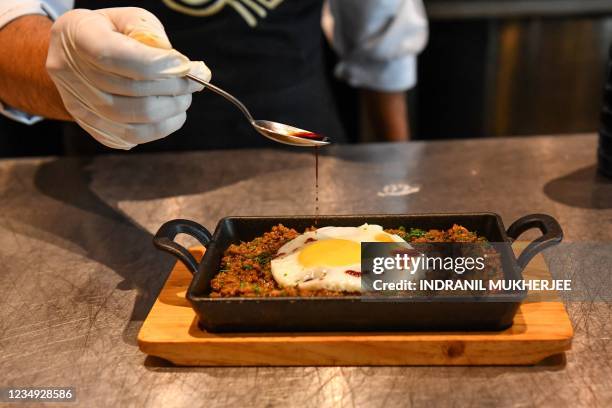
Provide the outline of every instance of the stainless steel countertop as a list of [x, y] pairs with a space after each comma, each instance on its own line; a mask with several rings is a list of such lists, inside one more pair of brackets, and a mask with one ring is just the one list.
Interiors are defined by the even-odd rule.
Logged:
[[[563, 358], [553, 358], [535, 367], [177, 368], [139, 353], [135, 337], [174, 261], [153, 249], [150, 236], [162, 222], [175, 217], [192, 218], [213, 229], [217, 220], [225, 215], [312, 214], [314, 205], [314, 160], [311, 152], [262, 150], [98, 157], [91, 159], [63, 158], [0, 160], [0, 386], [75, 386], [80, 405], [87, 406], [273, 406], [448, 406], [612, 406], [611, 301], [596, 299], [566, 302], [576, 332], [572, 350]], [[320, 205], [322, 214], [470, 211], [494, 211], [500, 213], [507, 225], [526, 213], [545, 212], [556, 217], [565, 230], [569, 251], [557, 251], [557, 269], [587, 278], [609, 294], [612, 264], [612, 182], [595, 175], [596, 136], [590, 135], [332, 147], [320, 161]], [[393, 182], [420, 185], [420, 192], [401, 197], [381, 197], [377, 193]]]

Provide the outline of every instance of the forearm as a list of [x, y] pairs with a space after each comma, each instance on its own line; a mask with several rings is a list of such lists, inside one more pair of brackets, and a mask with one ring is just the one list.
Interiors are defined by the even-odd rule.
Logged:
[[410, 132], [408, 116], [406, 96], [405, 92], [383, 92], [363, 89], [361, 90], [362, 112], [367, 118], [367, 122], [371, 128], [369, 133], [374, 134], [386, 141], [406, 141], [410, 139]]
[[12, 107], [34, 115], [38, 115], [53, 119], [72, 120], [65, 108], [57, 90], [46, 70], [45, 66], [52, 22], [48, 17], [37, 15], [28, 15], [17, 19], [0, 29], [0, 80], [0, 101]]

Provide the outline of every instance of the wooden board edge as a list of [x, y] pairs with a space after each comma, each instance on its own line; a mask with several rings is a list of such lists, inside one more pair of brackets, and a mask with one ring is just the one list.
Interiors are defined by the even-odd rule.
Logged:
[[[517, 353], [502, 353], [497, 350], [495, 354], [483, 354], [483, 349], [479, 347], [462, 351], [460, 343], [456, 342], [448, 344], [414, 344], [414, 350], [403, 348], [393, 350], [393, 354], [383, 357], [378, 353], [355, 352], [353, 357], [344, 356], [340, 357], [335, 356], [337, 350], [333, 348], [321, 349], [300, 347], [300, 354], [290, 349], [264, 350], [259, 348], [237, 357], [235, 353], [226, 353], [227, 358], [218, 348], [202, 348], [188, 357], [172, 352], [172, 348], [166, 348], [165, 346], [176, 347], [176, 345], [152, 344], [143, 344], [143, 350], [146, 354], [166, 360], [177, 366], [245, 367], [262, 366], [277, 366], [281, 367], [292, 366], [528, 366], [535, 365], [552, 356], [562, 355], [572, 347], [570, 339], [549, 344], [540, 350]], [[423, 353], [423, 348], [433, 348], [434, 353]]]

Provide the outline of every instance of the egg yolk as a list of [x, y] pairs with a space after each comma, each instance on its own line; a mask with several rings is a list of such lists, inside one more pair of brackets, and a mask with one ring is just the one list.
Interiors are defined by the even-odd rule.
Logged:
[[388, 234], [384, 233], [380, 233], [375, 236], [376, 241], [381, 242], [395, 242]]
[[300, 253], [298, 257], [299, 262], [305, 267], [320, 266], [343, 266], [361, 263], [360, 250], [362, 245], [358, 242], [342, 239], [330, 239], [326, 240], [317, 241], [305, 247]]

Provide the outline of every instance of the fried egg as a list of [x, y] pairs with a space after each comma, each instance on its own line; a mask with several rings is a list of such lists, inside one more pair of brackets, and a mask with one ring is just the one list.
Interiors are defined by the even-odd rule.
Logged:
[[397, 235], [386, 233], [381, 226], [365, 224], [358, 227], [325, 227], [302, 234], [282, 246], [277, 252], [276, 256], [271, 262], [271, 270], [274, 278], [281, 287], [297, 287], [310, 290], [324, 289], [336, 291], [344, 291], [357, 292], [361, 291], [361, 242], [406, 242]]

